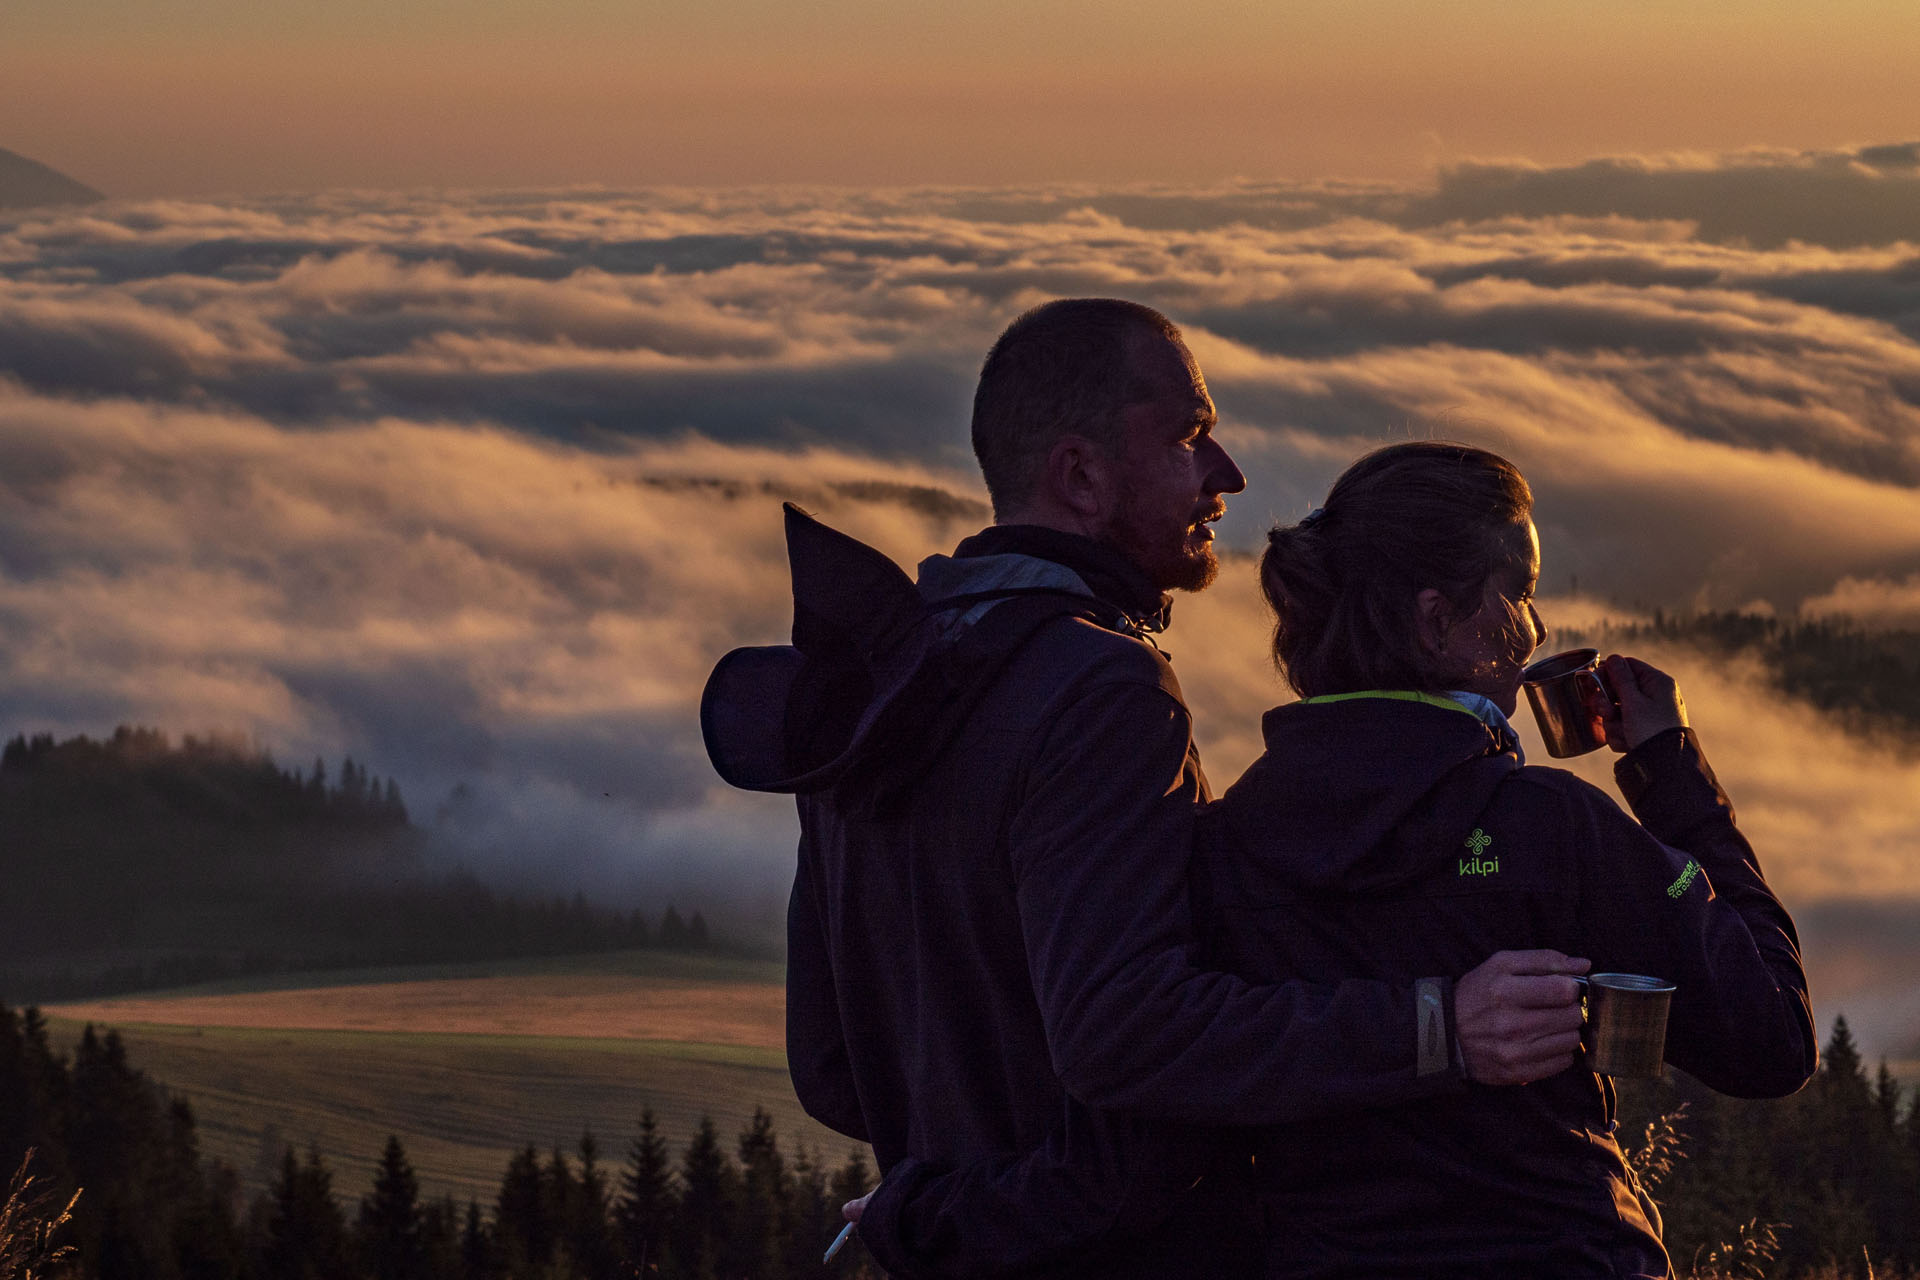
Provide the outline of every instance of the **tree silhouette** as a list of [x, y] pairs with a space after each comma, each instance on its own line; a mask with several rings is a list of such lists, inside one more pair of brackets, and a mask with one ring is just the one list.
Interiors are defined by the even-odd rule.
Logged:
[[530, 1145], [517, 1152], [510, 1161], [499, 1192], [493, 1223], [493, 1245], [499, 1263], [509, 1275], [518, 1276], [543, 1267], [551, 1260], [556, 1233], [548, 1212], [549, 1192], [536, 1149]]
[[721, 1145], [717, 1131], [710, 1117], [703, 1117], [684, 1154], [680, 1171], [681, 1191], [678, 1213], [669, 1232], [679, 1274], [689, 1280], [717, 1280], [725, 1249], [733, 1234], [739, 1190], [739, 1178]]
[[660, 946], [670, 949], [686, 949], [689, 942], [689, 932], [688, 927], [674, 905], [669, 904], [664, 912], [658, 935]]
[[422, 1213], [418, 1198], [418, 1182], [398, 1136], [389, 1134], [370, 1194], [361, 1200], [357, 1226], [359, 1253], [374, 1280], [423, 1280], [427, 1273]]
[[316, 1149], [310, 1148], [303, 1162], [296, 1160], [290, 1147], [284, 1154], [279, 1175], [268, 1193], [270, 1205], [261, 1273], [268, 1280], [354, 1280], [344, 1218], [332, 1196], [331, 1175]]
[[628, 1265], [642, 1277], [663, 1272], [666, 1232], [677, 1206], [667, 1145], [658, 1130], [657, 1118], [651, 1107], [642, 1107], [637, 1138], [632, 1141], [621, 1180], [621, 1192], [614, 1209], [621, 1251]]

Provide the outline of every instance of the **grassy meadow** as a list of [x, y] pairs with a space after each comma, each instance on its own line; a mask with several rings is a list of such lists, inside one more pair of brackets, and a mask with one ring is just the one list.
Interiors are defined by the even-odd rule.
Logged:
[[676, 1154], [707, 1114], [730, 1144], [757, 1106], [770, 1111], [787, 1152], [803, 1145], [834, 1166], [857, 1144], [811, 1121], [800, 1109], [785, 1071], [781, 966], [770, 962], [649, 951], [488, 965], [405, 968], [240, 981], [47, 1007], [54, 1041], [69, 1046], [87, 1023], [119, 1030], [133, 1063], [193, 1105], [203, 1154], [232, 1164], [250, 1192], [266, 1187], [283, 1146], [317, 1147], [335, 1173], [336, 1191], [356, 1197], [367, 1188], [387, 1134], [400, 1135], [427, 1195], [491, 1200], [510, 1155], [529, 1144], [573, 1150], [585, 1129], [594, 1133], [604, 1166], [620, 1164], [643, 1106], [651, 1106]]

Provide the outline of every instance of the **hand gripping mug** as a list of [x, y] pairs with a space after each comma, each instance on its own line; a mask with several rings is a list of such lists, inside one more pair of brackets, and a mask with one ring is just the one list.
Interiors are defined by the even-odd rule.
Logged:
[[1522, 670], [1521, 681], [1550, 756], [1564, 758], [1583, 754], [1606, 744], [1595, 719], [1600, 709], [1616, 701], [1598, 664], [1598, 651], [1590, 647], [1567, 651], [1529, 664]]
[[1671, 998], [1677, 987], [1658, 978], [1635, 974], [1603, 973], [1575, 979], [1586, 990], [1586, 1057], [1589, 1070], [1614, 1077], [1658, 1077], [1662, 1071], [1667, 1020]]

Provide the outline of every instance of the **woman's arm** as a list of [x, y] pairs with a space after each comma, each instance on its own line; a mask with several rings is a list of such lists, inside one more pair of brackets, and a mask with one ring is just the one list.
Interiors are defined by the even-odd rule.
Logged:
[[1633, 742], [1615, 767], [1616, 780], [1639, 822], [1631, 821], [1599, 793], [1583, 788], [1587, 812], [1577, 817], [1592, 848], [1581, 858], [1583, 919], [1597, 970], [1607, 963], [1668, 979], [1677, 985], [1668, 1025], [1667, 1059], [1717, 1090], [1738, 1096], [1771, 1097], [1795, 1092], [1817, 1066], [1817, 1046], [1796, 933], [1789, 915], [1767, 885], [1752, 847], [1735, 826], [1732, 804], [1710, 769], [1670, 678], [1641, 662], [1614, 657], [1607, 664], [1622, 711], [1606, 724], [1614, 742]]

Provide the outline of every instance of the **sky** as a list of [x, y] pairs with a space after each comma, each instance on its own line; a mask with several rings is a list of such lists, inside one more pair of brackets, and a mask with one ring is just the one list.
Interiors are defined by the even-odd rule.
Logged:
[[[731, 646], [780, 640], [789, 622], [778, 504], [790, 498], [911, 566], [988, 518], [965, 438], [971, 383], [992, 336], [1022, 308], [1054, 295], [1116, 294], [1158, 305], [1186, 328], [1249, 484], [1220, 528], [1229, 563], [1219, 588], [1181, 603], [1169, 638], [1214, 782], [1228, 783], [1258, 751], [1258, 713], [1278, 699], [1249, 558], [1270, 522], [1304, 514], [1352, 457], [1385, 441], [1443, 434], [1502, 450], [1535, 484], [1549, 626], [1723, 607], [1920, 628], [1920, 146], [1911, 73], [1920, 32], [1905, 4], [1458, 4], [1085, 4], [464, 3], [29, 2], [8, 7], [0, 50], [0, 142], [114, 196], [101, 206], [0, 214], [0, 731], [104, 734], [121, 722], [251, 737], [288, 765], [347, 753], [399, 783], [441, 855], [511, 883], [653, 907], [672, 897], [752, 937], [777, 937], [795, 836], [791, 804], [727, 790], [704, 761], [695, 709], [706, 671]], [[1676, 650], [1647, 655], [1672, 666], [1769, 874], [1802, 921], [1824, 1018], [1845, 1010], [1869, 1051], [1920, 1059], [1920, 759], [1912, 743], [1868, 739], [1769, 688], [1761, 671]], [[1576, 766], [1606, 786], [1604, 758]]]
[[1909, 69], [1920, 59], [1920, 29], [1906, 0], [1709, 0], [1679, 7], [1664, 0], [1468, 0], [1443, 6], [1416, 0], [1191, 0], [1178, 6], [1134, 0], [986, 0], [937, 5], [918, 0], [726, 0], [344, 0], [319, 6], [237, 0], [11, 0], [0, 50], [0, 142], [114, 196], [196, 196], [358, 187], [806, 183], [1215, 182], [1235, 176], [1412, 180], [1463, 160], [1520, 156], [1560, 164], [1597, 154], [1831, 148], [1908, 136], [1920, 98]]

